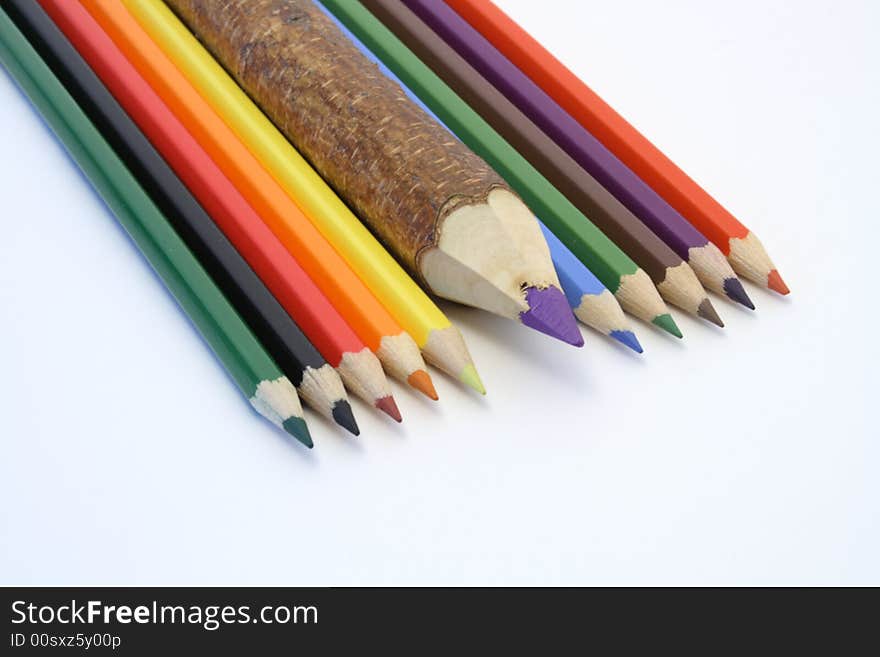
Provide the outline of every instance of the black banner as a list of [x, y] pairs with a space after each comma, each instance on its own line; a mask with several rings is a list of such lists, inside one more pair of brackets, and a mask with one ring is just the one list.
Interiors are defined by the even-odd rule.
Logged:
[[[538, 654], [565, 654], [603, 645], [619, 650], [702, 645], [706, 650], [762, 647], [788, 650], [806, 638], [812, 647], [842, 648], [841, 638], [853, 639], [875, 624], [876, 604], [834, 605], [827, 598], [842, 597], [840, 591], [825, 593], [801, 589], [768, 591], [741, 589], [736, 591], [637, 589], [369, 589], [242, 588], [2, 588], [2, 604], [5, 634], [0, 642], [0, 654], [174, 655], [219, 653], [248, 655], [287, 654], [308, 649], [325, 656], [345, 647], [372, 652], [380, 650], [416, 655], [444, 648], [470, 654], [478, 644], [493, 648], [492, 655], [502, 646], [539, 647]], [[835, 632], [835, 623], [843, 623], [844, 633]]]

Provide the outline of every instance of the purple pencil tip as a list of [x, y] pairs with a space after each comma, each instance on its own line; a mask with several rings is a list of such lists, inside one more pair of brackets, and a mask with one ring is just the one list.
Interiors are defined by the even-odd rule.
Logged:
[[568, 302], [563, 293], [553, 285], [543, 289], [532, 287], [526, 288], [526, 301], [529, 306], [529, 310], [520, 314], [520, 321], [527, 326], [577, 347], [583, 346], [584, 341]]

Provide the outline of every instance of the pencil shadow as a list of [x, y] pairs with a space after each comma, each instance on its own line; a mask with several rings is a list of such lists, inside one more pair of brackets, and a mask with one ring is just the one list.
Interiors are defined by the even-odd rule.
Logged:
[[[350, 433], [344, 428], [322, 415], [315, 412], [311, 412], [307, 419], [311, 435], [315, 444], [315, 449], [319, 448], [319, 443], [325, 435], [330, 439], [334, 439], [343, 444], [344, 448], [362, 452], [365, 448], [360, 442], [360, 436], [356, 436]], [[311, 453], [315, 450], [309, 450]]]
[[[763, 305], [763, 300], [779, 304], [790, 305], [794, 303], [791, 295], [781, 295], [773, 291], [753, 283], [749, 281], [748, 292], [753, 299], [756, 292], [760, 295]], [[756, 302], [756, 308], [761, 309]]]
[[[275, 439], [283, 443], [289, 454], [295, 454], [297, 458], [308, 467], [313, 468], [319, 467], [320, 463], [315, 450], [318, 446], [317, 444], [311, 449], [300, 443], [295, 438], [278, 427], [271, 426], [275, 430], [271, 432]], [[261, 421], [265, 423], [266, 420], [260, 416]]]

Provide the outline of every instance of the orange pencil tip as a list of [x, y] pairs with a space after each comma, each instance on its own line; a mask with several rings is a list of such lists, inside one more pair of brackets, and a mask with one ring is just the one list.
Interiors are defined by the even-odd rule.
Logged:
[[402, 422], [402, 417], [394, 399], [390, 395], [376, 400], [375, 405], [378, 408], [394, 419], [398, 423]]
[[410, 385], [418, 390], [428, 397], [435, 401], [439, 399], [432, 380], [427, 371], [423, 370], [416, 370], [409, 376], [407, 380]]
[[778, 270], [774, 269], [768, 274], [767, 283], [768, 288], [782, 295], [789, 295], [790, 290], [781, 277]]

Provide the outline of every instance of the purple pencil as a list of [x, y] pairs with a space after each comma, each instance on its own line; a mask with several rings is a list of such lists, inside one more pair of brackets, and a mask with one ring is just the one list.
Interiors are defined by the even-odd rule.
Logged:
[[754, 305], [722, 252], [552, 99], [442, 0], [402, 0], [405, 4], [475, 68], [489, 83], [500, 91], [621, 203], [691, 266], [702, 283], [708, 288], [752, 309]]

